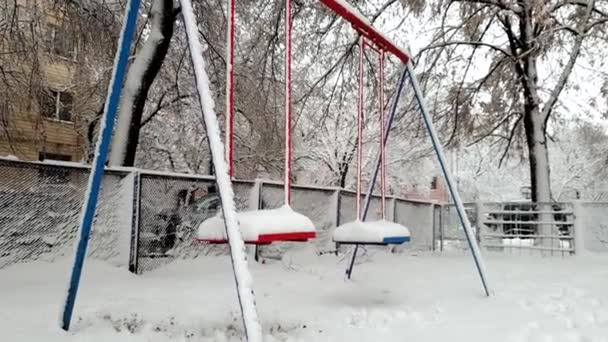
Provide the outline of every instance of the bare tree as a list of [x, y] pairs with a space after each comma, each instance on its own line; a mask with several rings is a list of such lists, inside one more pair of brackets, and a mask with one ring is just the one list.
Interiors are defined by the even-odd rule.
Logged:
[[[547, 202], [551, 200], [550, 170], [547, 143], [548, 123], [555, 113], [559, 99], [579, 61], [584, 56], [589, 63], [599, 62], [593, 55], [595, 46], [608, 43], [608, 0], [450, 0], [439, 4], [442, 15], [441, 25], [431, 44], [421, 51], [425, 67], [444, 79], [444, 85], [450, 88], [443, 98], [448, 105], [444, 114], [449, 118], [454, 138], [460, 132], [474, 133], [474, 142], [489, 137], [499, 137], [505, 140], [505, 156], [523, 137], [528, 157], [533, 201]], [[456, 78], [456, 82], [445, 81]]]
[[594, 200], [600, 200], [601, 196], [608, 190], [608, 183], [606, 179], [608, 175], [608, 136], [602, 127], [585, 121], [581, 121], [562, 128], [556, 133], [557, 137], [554, 142], [550, 141], [550, 151], [553, 157], [554, 164], [552, 178], [556, 193], [555, 197], [559, 201], [564, 201], [577, 199]]

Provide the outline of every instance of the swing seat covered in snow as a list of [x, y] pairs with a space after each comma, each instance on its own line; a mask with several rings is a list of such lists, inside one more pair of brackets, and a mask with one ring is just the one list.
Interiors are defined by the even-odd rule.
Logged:
[[405, 227], [396, 223], [384, 220], [363, 222], [364, 221], [356, 220], [337, 227], [334, 231], [333, 236], [333, 241], [342, 244], [357, 244], [378, 245], [401, 244], [410, 241], [410, 231]]
[[[241, 235], [245, 243], [262, 245], [271, 243], [277, 241], [286, 241], [303, 242], [316, 237], [316, 230], [312, 221], [305, 216], [294, 211], [287, 204], [279, 208], [273, 209], [246, 211], [237, 213]], [[198, 242], [211, 243], [227, 243], [227, 239], [223, 217], [219, 214], [201, 223], [199, 227], [196, 239]]]

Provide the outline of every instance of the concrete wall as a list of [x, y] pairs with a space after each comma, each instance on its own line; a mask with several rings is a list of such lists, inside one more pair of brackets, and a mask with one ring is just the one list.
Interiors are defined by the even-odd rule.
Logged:
[[574, 232], [575, 234], [575, 254], [582, 255], [592, 252], [608, 252], [608, 202], [578, 202], [574, 202], [575, 222]]
[[395, 215], [395, 222], [405, 226], [410, 230], [411, 236], [411, 241], [407, 247], [416, 250], [432, 250], [434, 242], [433, 232], [434, 222], [433, 208], [434, 204], [430, 203], [401, 200], [400, 199], [395, 201], [395, 207], [394, 211]]

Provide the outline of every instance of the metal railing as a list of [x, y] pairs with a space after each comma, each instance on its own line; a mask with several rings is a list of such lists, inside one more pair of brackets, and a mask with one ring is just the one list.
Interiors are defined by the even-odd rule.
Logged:
[[[546, 203], [516, 202], [479, 202], [475, 203], [465, 203], [465, 209], [474, 228], [477, 240], [484, 249], [491, 251], [524, 254], [540, 253], [544, 255], [566, 255], [573, 254], [575, 250], [574, 241], [575, 217], [572, 203], [562, 203], [558, 202]], [[436, 250], [467, 250], [466, 240], [458, 221], [453, 205], [448, 204], [435, 208], [435, 241], [434, 246]]]
[[[72, 253], [77, 230], [79, 216], [86, 187], [89, 170], [86, 166], [25, 162], [0, 159], [0, 268], [19, 262], [31, 260], [52, 260]], [[123, 242], [121, 232], [127, 232], [127, 243], [131, 224], [129, 219], [130, 211], [124, 209], [129, 207], [128, 196], [124, 194], [125, 180], [129, 172], [115, 171], [108, 171], [103, 179], [100, 205], [95, 216], [95, 230], [90, 239], [88, 255], [108, 260], [121, 258]]]
[[481, 205], [481, 212], [479, 216], [482, 223], [481, 240], [481, 245], [490, 250], [512, 252], [510, 253], [537, 252], [546, 255], [568, 255], [574, 253], [574, 223], [575, 218], [572, 203], [559, 203], [555, 202], [549, 203], [509, 202], [507, 203], [485, 203]]

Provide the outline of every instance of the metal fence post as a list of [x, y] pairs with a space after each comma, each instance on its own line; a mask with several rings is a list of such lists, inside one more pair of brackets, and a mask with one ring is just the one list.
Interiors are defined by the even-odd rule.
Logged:
[[484, 227], [484, 220], [483, 203], [479, 201], [478, 200], [475, 204], [476, 216], [476, 234], [477, 240], [481, 248], [482, 242], [482, 230]]
[[251, 210], [257, 210], [261, 209], [261, 204], [262, 200], [261, 195], [261, 190], [262, 192], [261, 185], [262, 181], [259, 179], [255, 179], [252, 187], [251, 192], [248, 198], [248, 209]]
[[431, 251], [436, 251], [436, 249], [438, 234], [437, 234], [440, 228], [440, 224], [441, 206], [440, 204], [433, 204], [432, 208], [433, 208], [432, 240], [431, 247]]
[[140, 222], [141, 193], [141, 177], [139, 171], [133, 171], [133, 198], [132, 205], [131, 228], [131, 237], [129, 261], [129, 270], [131, 273], [138, 274], [139, 244]]
[[397, 219], [396, 214], [396, 198], [394, 197], [389, 197], [388, 200], [387, 213], [387, 217], [392, 218], [391, 222], [397, 222], [396, 219]]
[[449, 203], [446, 207], [446, 205], [440, 205], [439, 222], [439, 230], [440, 252], [443, 252], [444, 248], [444, 228], [445, 222], [444, 218], [445, 208], [449, 208]]
[[339, 189], [334, 192], [334, 193], [336, 204], [335, 209], [335, 227], [337, 227], [341, 224], [340, 220], [341, 204], [341, 190]]
[[[340, 219], [341, 209], [341, 197], [342, 193], [341, 189], [337, 189], [335, 192], [336, 201], [335, 222], [335, 227], [339, 227], [341, 223]], [[335, 245], [336, 251], [336, 255], [337, 255], [340, 245], [340, 244], [336, 242]]]
[[572, 252], [576, 256], [585, 255], [586, 253], [584, 243], [584, 235], [585, 235], [583, 223], [583, 209], [581, 201], [577, 200], [572, 202], [573, 214], [573, 220], [572, 231], [570, 234], [573, 238], [570, 240]]
[[258, 184], [258, 197], [257, 210], [259, 210], [263, 209], [263, 186], [264, 182], [263, 180], [259, 180]]
[[[258, 194], [257, 199], [257, 210], [261, 210], [264, 209], [263, 206], [263, 195], [264, 183], [263, 179], [258, 181], [260, 182], [256, 181]], [[260, 254], [260, 245], [256, 244], [253, 248], [254, 258], [255, 262], [259, 262]], [[245, 245], [250, 253], [251, 249]]]

